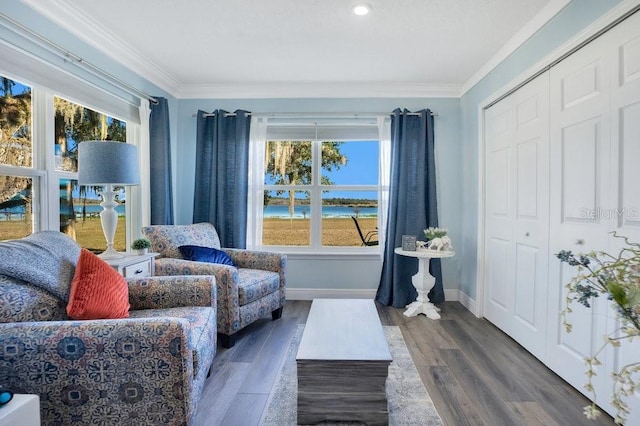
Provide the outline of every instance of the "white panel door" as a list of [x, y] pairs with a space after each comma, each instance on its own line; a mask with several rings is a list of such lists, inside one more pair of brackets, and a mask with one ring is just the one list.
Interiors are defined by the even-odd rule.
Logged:
[[[635, 242], [640, 242], [640, 23], [640, 14], [636, 14], [608, 34], [611, 40], [610, 55], [610, 63], [614, 66], [611, 97], [611, 112], [612, 122], [611, 126], [612, 156], [611, 183], [612, 205], [611, 213], [613, 229]], [[607, 366], [613, 371], [617, 371], [628, 363], [640, 361], [640, 340], [632, 343], [625, 343], [617, 350], [610, 350], [608, 354], [610, 361]], [[626, 424], [633, 425], [640, 425], [640, 393], [625, 399], [631, 409]], [[622, 240], [611, 237], [609, 243], [609, 252], [618, 253], [623, 246]], [[610, 309], [608, 315], [608, 332], [614, 332], [618, 325], [615, 319], [615, 313]], [[606, 388], [612, 389], [613, 381]]]
[[[614, 230], [636, 242], [640, 242], [640, 96], [640, 14], [636, 14], [555, 67], [551, 73], [551, 196], [550, 241], [552, 252], [570, 248], [573, 252], [604, 251], [616, 254], [624, 244], [608, 234]], [[577, 271], [552, 258], [550, 265], [550, 344], [547, 363], [556, 372], [583, 393], [585, 378], [583, 358], [591, 355], [601, 347], [604, 335], [613, 333], [617, 328], [616, 314], [610, 302], [603, 297], [595, 301], [590, 309], [574, 303], [574, 311], [568, 318], [573, 325], [573, 331], [567, 334], [560, 323], [558, 313], [564, 305], [564, 285]], [[629, 362], [639, 362], [640, 341], [617, 348], [610, 347], [598, 357], [602, 363], [594, 380], [599, 406], [614, 416], [615, 410], [610, 401], [613, 385], [610, 374]], [[626, 399], [632, 411], [626, 424], [640, 424], [640, 396], [636, 394]]]
[[[550, 143], [550, 245], [552, 256], [549, 261], [549, 344], [546, 361], [549, 367], [583, 393], [586, 380], [584, 358], [591, 355], [601, 346], [606, 326], [607, 301], [603, 298], [597, 298], [589, 309], [575, 302], [571, 303], [573, 311], [568, 318], [574, 329], [568, 334], [561, 322], [560, 312], [565, 306], [566, 290], [564, 286], [577, 272], [575, 268], [563, 264], [553, 255], [562, 250], [571, 250], [578, 253], [606, 249], [612, 222], [605, 211], [610, 204], [610, 126], [609, 105], [611, 71], [606, 57], [607, 43], [602, 37], [563, 61], [551, 70], [550, 83], [551, 132]], [[602, 372], [594, 378], [595, 386], [601, 390], [606, 380], [606, 373]]]
[[548, 134], [549, 102], [548, 75], [545, 73], [486, 111], [485, 119], [487, 156], [486, 162], [487, 201], [486, 206], [486, 260], [485, 281], [487, 288], [485, 295], [485, 316], [536, 356], [543, 357], [545, 348], [548, 240]]

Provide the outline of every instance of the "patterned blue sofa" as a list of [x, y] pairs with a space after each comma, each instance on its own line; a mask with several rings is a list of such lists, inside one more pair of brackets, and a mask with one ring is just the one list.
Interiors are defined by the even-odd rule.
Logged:
[[[57, 232], [44, 232], [11, 242], [0, 242], [0, 384], [18, 393], [38, 394], [40, 398], [42, 424], [48, 425], [90, 424], [147, 425], [183, 425], [191, 423], [216, 350], [216, 293], [215, 278], [211, 276], [175, 277], [157, 277], [128, 280], [130, 310], [128, 319], [73, 321], [67, 317], [63, 290], [73, 276], [74, 266], [79, 254], [79, 247], [71, 239]], [[35, 242], [35, 249], [21, 250], [10, 263], [6, 254], [16, 251], [15, 243], [31, 244]], [[17, 279], [15, 270], [25, 263], [22, 274], [33, 268], [33, 282]], [[51, 290], [45, 290], [41, 284], [52, 277], [56, 280]]]

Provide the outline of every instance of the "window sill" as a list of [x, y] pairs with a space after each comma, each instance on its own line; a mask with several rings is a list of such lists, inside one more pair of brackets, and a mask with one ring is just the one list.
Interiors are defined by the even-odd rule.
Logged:
[[368, 249], [346, 250], [330, 250], [315, 251], [307, 250], [303, 251], [297, 250], [293, 250], [289, 247], [262, 247], [255, 250], [259, 250], [283, 253], [287, 255], [288, 260], [308, 260], [312, 259], [325, 260], [381, 260], [381, 249]]

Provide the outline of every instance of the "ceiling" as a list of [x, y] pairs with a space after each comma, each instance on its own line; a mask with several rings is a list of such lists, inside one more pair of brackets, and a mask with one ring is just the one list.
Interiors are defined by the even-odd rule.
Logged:
[[460, 96], [567, 4], [569, 0], [365, 0], [372, 8], [367, 16], [356, 16], [351, 9], [358, 0], [108, 0], [21, 0], [72, 33], [173, 95], [180, 98], [256, 97]]

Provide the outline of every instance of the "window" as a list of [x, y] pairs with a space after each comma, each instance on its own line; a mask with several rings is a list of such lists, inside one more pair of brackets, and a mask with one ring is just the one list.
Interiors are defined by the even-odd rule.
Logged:
[[[60, 194], [59, 203], [60, 231], [68, 235], [75, 240], [83, 247], [98, 252], [103, 251], [106, 245], [99, 214], [102, 210], [99, 192], [102, 188], [78, 186], [76, 178], [78, 144], [87, 140], [109, 140], [126, 142], [126, 123], [76, 103], [54, 96], [55, 119], [54, 124], [54, 167], [59, 183]], [[126, 213], [124, 203], [115, 208], [118, 213], [118, 224], [114, 241], [114, 248], [119, 251], [126, 251]], [[115, 201], [123, 201], [126, 197], [122, 188]]]
[[[373, 121], [364, 126], [349, 126], [342, 123], [338, 126], [327, 125], [321, 127], [315, 123], [311, 126], [285, 124], [281, 122], [267, 126], [266, 136], [261, 148], [264, 158], [259, 155], [252, 156], [252, 168], [260, 172], [259, 191], [249, 190], [257, 198], [250, 201], [250, 212], [255, 212], [257, 224], [250, 224], [251, 229], [256, 229], [256, 235], [249, 234], [249, 246], [286, 248], [290, 252], [378, 252], [379, 247], [373, 246], [365, 247], [352, 218], [356, 219], [364, 235], [371, 234], [373, 240], [378, 240], [381, 205], [379, 195], [381, 187], [380, 170], [380, 143], [378, 139], [377, 123]], [[259, 206], [251, 210], [253, 202]], [[296, 136], [314, 136], [308, 139]], [[252, 144], [261, 144], [253, 138]]]
[[11, 239], [20, 238], [32, 233], [34, 228], [33, 206], [34, 202], [34, 192], [38, 186], [38, 180], [33, 167], [32, 112], [31, 87], [14, 80], [0, 76], [1, 85], [0, 90], [0, 239]]
[[[0, 240], [21, 238], [36, 231], [47, 229], [58, 229], [76, 240], [81, 246], [96, 251], [103, 251], [106, 245], [99, 216], [101, 210], [99, 188], [81, 187], [77, 184], [77, 145], [85, 140], [111, 140], [127, 142], [127, 126], [125, 122], [78, 103], [54, 95], [52, 91], [44, 87], [33, 88], [14, 79], [0, 75]], [[123, 188], [116, 199], [122, 204], [115, 209], [119, 212], [119, 221], [115, 241], [115, 248], [121, 251], [126, 250], [128, 220], [125, 207], [126, 193]]]

